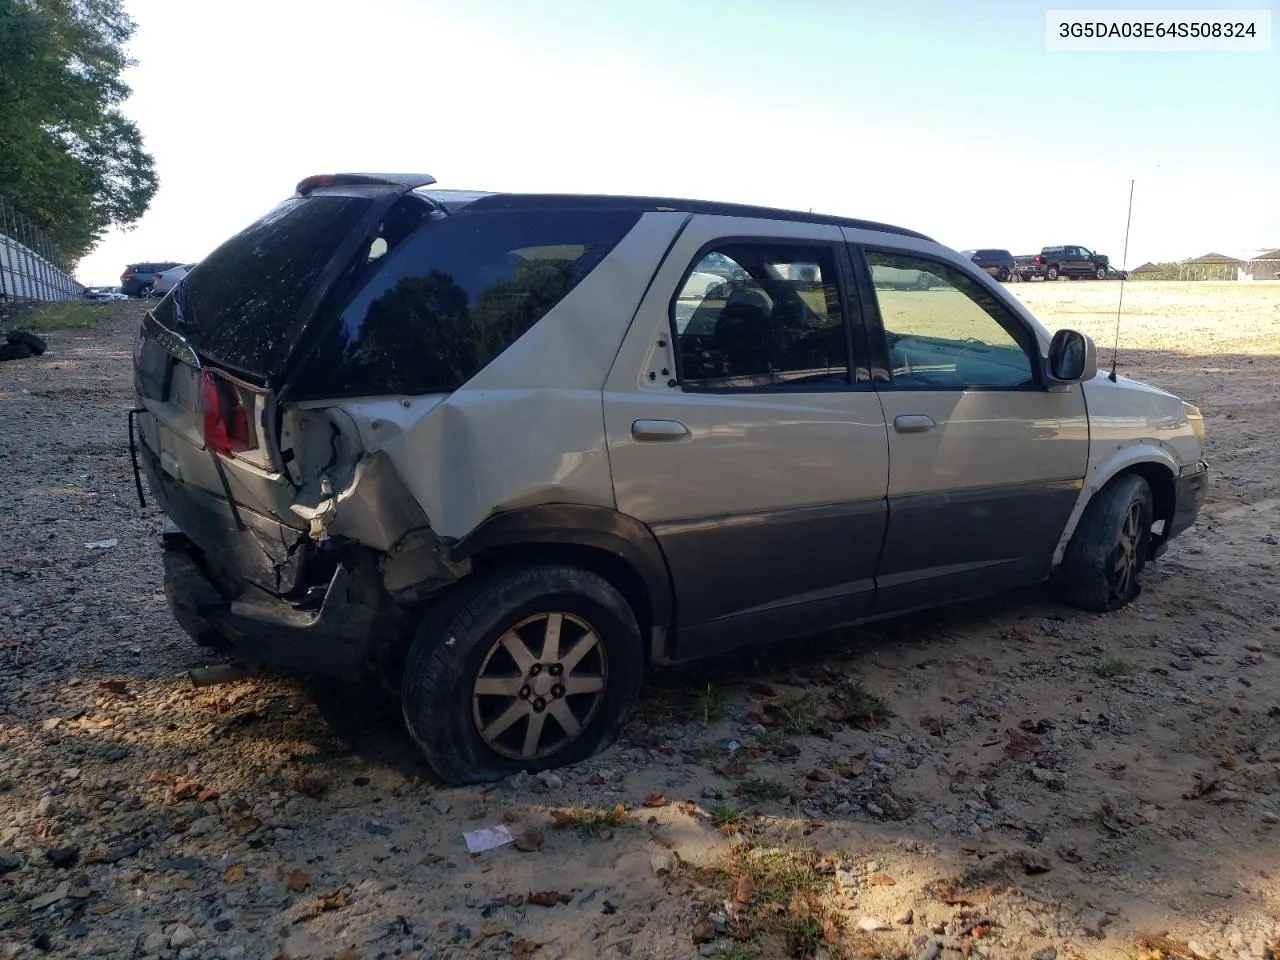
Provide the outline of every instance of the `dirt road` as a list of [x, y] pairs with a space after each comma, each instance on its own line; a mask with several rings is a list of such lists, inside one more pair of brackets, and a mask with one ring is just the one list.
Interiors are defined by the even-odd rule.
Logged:
[[[1120, 370], [1198, 402], [1206, 413], [1213, 486], [1204, 518], [1149, 571], [1141, 601], [1113, 616], [1082, 615], [1038, 589], [656, 675], [623, 742], [587, 765], [483, 789], [437, 789], [411, 749], [394, 705], [378, 694], [280, 675], [193, 690], [184, 671], [209, 661], [172, 623], [161, 593], [157, 510], [137, 506], [125, 440], [134, 307], [104, 307], [93, 329], [51, 331], [46, 356], [0, 367], [0, 957], [320, 958], [585, 957], [1128, 957], [1162, 944], [1167, 955], [1262, 958], [1280, 938], [1280, 365], [1280, 284], [1126, 284]], [[1109, 362], [1118, 284], [1065, 282], [1011, 287], [1050, 327], [1074, 325], [1095, 336]], [[461, 833], [502, 823], [523, 841], [472, 857]]]

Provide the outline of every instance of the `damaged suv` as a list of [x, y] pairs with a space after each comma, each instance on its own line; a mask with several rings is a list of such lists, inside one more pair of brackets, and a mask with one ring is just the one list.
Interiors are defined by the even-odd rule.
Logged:
[[[395, 679], [410, 733], [442, 780], [472, 783], [581, 760], [613, 741], [633, 706], [646, 668], [1052, 578], [1068, 600], [1090, 610], [1114, 610], [1139, 595], [1142, 567], [1193, 522], [1208, 486], [1200, 411], [1162, 390], [1098, 374], [1094, 343], [1074, 330], [1051, 334], [975, 264], [918, 233], [881, 224], [738, 205], [606, 196], [526, 195], [438, 190], [430, 176], [320, 175], [203, 260], [145, 316], [134, 347], [136, 459], [171, 522], [164, 536], [165, 589], [177, 621], [197, 641], [244, 663]], [[928, 275], [924, 284], [899, 284], [904, 274]]]

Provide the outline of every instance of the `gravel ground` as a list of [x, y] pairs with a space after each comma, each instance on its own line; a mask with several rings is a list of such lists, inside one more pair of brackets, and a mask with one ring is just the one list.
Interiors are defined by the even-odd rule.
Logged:
[[[1145, 595], [1126, 611], [1101, 617], [1072, 611], [1036, 589], [656, 675], [623, 742], [587, 764], [482, 790], [439, 788], [411, 748], [394, 704], [375, 691], [275, 674], [197, 690], [185, 671], [213, 662], [172, 623], [161, 590], [158, 510], [136, 503], [126, 441], [134, 305], [103, 306], [92, 329], [51, 330], [47, 355], [0, 367], [0, 957], [332, 958], [816, 956], [965, 957], [1271, 956], [1280, 933], [1280, 582], [1276, 577], [1280, 467], [1280, 284], [1128, 284], [1122, 370], [1175, 391], [1205, 408], [1214, 485], [1204, 517], [1148, 574]], [[1094, 333], [1108, 360], [1115, 284], [1061, 283], [1012, 287], [1045, 321]], [[470, 856], [462, 832], [505, 824], [519, 842]]]

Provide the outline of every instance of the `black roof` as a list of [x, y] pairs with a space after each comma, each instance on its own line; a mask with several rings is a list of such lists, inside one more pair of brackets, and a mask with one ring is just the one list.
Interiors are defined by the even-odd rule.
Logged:
[[[752, 205], [672, 198], [579, 194], [492, 193], [482, 195], [467, 205], [472, 210], [572, 209], [577, 210], [625, 210], [637, 212], [681, 212], [725, 216], [747, 217], [824, 224], [902, 235], [933, 242], [931, 238], [916, 231], [872, 221]], [[437, 192], [428, 190], [423, 192], [430, 196]]]

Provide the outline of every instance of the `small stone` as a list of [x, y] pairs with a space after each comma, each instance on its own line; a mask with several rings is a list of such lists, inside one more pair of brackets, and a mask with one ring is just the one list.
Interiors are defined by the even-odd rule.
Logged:
[[883, 761], [890, 759], [893, 755], [892, 750], [886, 747], [880, 746], [876, 746], [872, 752], [875, 759]]
[[184, 924], [179, 924], [171, 933], [169, 939], [169, 947], [175, 949], [180, 949], [191, 945], [195, 943], [197, 939], [195, 932], [188, 926]]
[[1029, 910], [1023, 909], [1018, 916], [1019, 923], [1026, 928], [1028, 933], [1033, 936], [1044, 936], [1044, 930], [1043, 925], [1037, 916]]
[[940, 944], [935, 941], [925, 946], [924, 950], [918, 955], [917, 960], [939, 960], [942, 954], [942, 948]]
[[75, 846], [67, 846], [46, 851], [46, 857], [55, 868], [66, 869], [74, 865], [79, 857], [79, 848]]
[[1261, 816], [1262, 821], [1263, 823], [1272, 825], [1280, 823], [1280, 815], [1272, 811], [1264, 811]]
[[1188, 946], [1191, 952], [1202, 957], [1213, 957], [1216, 955], [1214, 951], [1205, 947], [1197, 941], [1192, 940], [1188, 942]]
[[439, 814], [443, 816], [449, 813], [451, 808], [449, 803], [442, 799], [438, 798], [432, 802], [433, 809]]
[[852, 812], [853, 806], [851, 802], [847, 801], [842, 801], [832, 808], [831, 813], [837, 816], [845, 816]]
[[20, 868], [23, 863], [22, 857], [15, 852], [0, 848], [0, 875]]
[[650, 864], [652, 872], [657, 876], [661, 876], [673, 873], [674, 865], [670, 857], [660, 854], [655, 854], [650, 859]]
[[219, 817], [215, 816], [205, 816], [193, 820], [188, 827], [186, 832], [188, 836], [195, 837], [205, 836], [213, 832], [217, 827], [219, 823]]
[[58, 811], [58, 806], [56, 800], [51, 796], [44, 796], [38, 802], [36, 808], [37, 815], [41, 817], [50, 817], [55, 815]]
[[564, 781], [562, 777], [550, 771], [542, 771], [536, 775], [536, 778], [542, 781], [548, 789], [555, 790], [564, 788]]
[[704, 919], [697, 922], [694, 926], [692, 932], [692, 940], [694, 944], [698, 944], [709, 943], [715, 939], [715, 930], [713, 922], [709, 919]]
[[879, 861], [871, 860], [866, 863], [866, 869], [868, 873], [875, 873], [881, 871], [882, 867]]
[[68, 882], [62, 882], [52, 891], [34, 898], [27, 905], [30, 911], [35, 912], [42, 910], [67, 898], [69, 891], [69, 886]]
[[884, 817], [884, 809], [872, 802], [868, 802], [863, 806], [866, 813], [873, 817], [880, 818]]
[[751, 734], [758, 739], [764, 739], [767, 735], [767, 729], [761, 724], [755, 724], [750, 727]]
[[895, 918], [895, 924], [902, 926], [909, 926], [913, 924], [914, 920], [914, 913], [912, 909], [908, 909], [900, 914]]
[[892, 925], [882, 919], [871, 917], [862, 917], [857, 924], [857, 930], [864, 932], [870, 932], [883, 931], [892, 929]]
[[1177, 670], [1184, 672], [1188, 672], [1192, 670], [1192, 664], [1190, 660], [1183, 658], [1170, 661], [1170, 666]]
[[701, 796], [703, 799], [714, 800], [718, 800], [722, 798], [722, 791], [711, 785], [704, 787], [701, 792]]
[[1059, 791], [1065, 787], [1065, 778], [1059, 773], [1039, 767], [1032, 767], [1030, 773], [1032, 779], [1052, 790]]
[[82, 922], [75, 922], [68, 926], [66, 934], [69, 939], [82, 939], [88, 934], [89, 930], [88, 925]]
[[142, 953], [145, 955], [156, 955], [165, 953], [168, 949], [169, 945], [169, 937], [160, 932], [153, 932], [145, 937], [142, 947]]
[[1104, 928], [1111, 923], [1111, 918], [1105, 913], [1094, 908], [1084, 908], [1080, 913], [1077, 918], [1081, 926], [1087, 934], [1099, 939], [1105, 938]]
[[1032, 960], [1056, 960], [1057, 956], [1057, 949], [1053, 945], [1036, 952], [1032, 956]]

